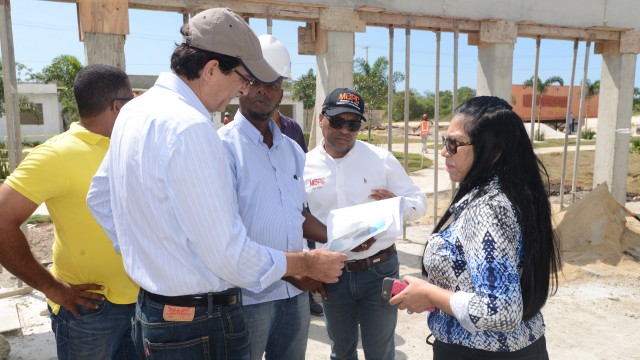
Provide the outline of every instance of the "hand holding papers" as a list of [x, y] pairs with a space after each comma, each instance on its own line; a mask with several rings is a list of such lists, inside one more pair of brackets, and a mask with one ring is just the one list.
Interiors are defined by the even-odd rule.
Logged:
[[329, 249], [333, 251], [346, 253], [358, 246], [368, 239], [374, 236], [397, 236], [402, 233], [403, 213], [404, 206], [402, 197], [396, 197], [392, 198], [333, 210], [329, 213], [327, 220], [327, 226]]

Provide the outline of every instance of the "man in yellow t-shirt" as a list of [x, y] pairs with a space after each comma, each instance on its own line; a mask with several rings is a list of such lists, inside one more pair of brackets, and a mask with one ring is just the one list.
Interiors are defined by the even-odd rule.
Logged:
[[[121, 256], [114, 249], [112, 244], [104, 231], [91, 215], [86, 204], [86, 198], [91, 181], [109, 146], [109, 137], [121, 106], [134, 97], [127, 75], [118, 68], [105, 65], [90, 65], [79, 72], [73, 85], [80, 117], [79, 123], [72, 123], [70, 129], [33, 149], [30, 153], [0, 187], [0, 263], [16, 276], [45, 294], [50, 308], [52, 328], [55, 333], [58, 359], [84, 358], [111, 359], [135, 358], [136, 354], [131, 335], [131, 320], [135, 312], [135, 303], [139, 289], [125, 272]], [[42, 202], [46, 204], [54, 224], [53, 265], [50, 273], [35, 260], [20, 226]]]

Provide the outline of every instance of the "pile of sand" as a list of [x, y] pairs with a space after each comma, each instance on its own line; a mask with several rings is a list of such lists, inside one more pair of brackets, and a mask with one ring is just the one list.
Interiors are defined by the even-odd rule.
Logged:
[[565, 275], [569, 278], [581, 277], [584, 271], [604, 275], [609, 274], [613, 271], [620, 275], [624, 273], [637, 276], [640, 272], [640, 235], [627, 227], [627, 221], [638, 221], [630, 217], [626, 218], [622, 208], [611, 195], [606, 184], [604, 182], [582, 199], [563, 212], [554, 215], [554, 220], [557, 225], [556, 230], [559, 237], [562, 259], [564, 263], [571, 266], [565, 266]]

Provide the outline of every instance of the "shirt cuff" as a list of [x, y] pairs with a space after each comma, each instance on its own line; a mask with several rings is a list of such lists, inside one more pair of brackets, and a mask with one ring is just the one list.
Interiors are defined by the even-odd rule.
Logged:
[[455, 317], [460, 323], [464, 329], [472, 333], [474, 333], [479, 330], [473, 323], [470, 318], [469, 311], [469, 304], [471, 300], [476, 294], [460, 291], [453, 293], [450, 299], [450, 306]]

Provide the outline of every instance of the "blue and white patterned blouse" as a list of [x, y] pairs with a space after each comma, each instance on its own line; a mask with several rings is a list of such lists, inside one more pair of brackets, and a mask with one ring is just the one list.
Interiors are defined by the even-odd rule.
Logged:
[[526, 321], [522, 321], [523, 305], [520, 278], [523, 262], [523, 248], [521, 231], [513, 206], [500, 189], [498, 180], [495, 176], [487, 185], [473, 190], [451, 207], [453, 221], [440, 233], [433, 234], [425, 250], [424, 264], [428, 274], [428, 281], [438, 286], [455, 292], [450, 302], [455, 318], [438, 309], [428, 316], [428, 325], [435, 338], [442, 342], [495, 352], [511, 352], [526, 347], [544, 335], [545, 326], [541, 312]]

